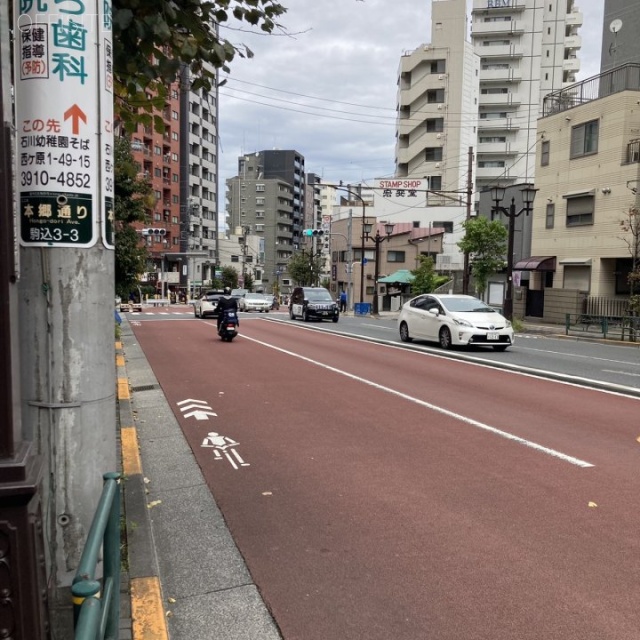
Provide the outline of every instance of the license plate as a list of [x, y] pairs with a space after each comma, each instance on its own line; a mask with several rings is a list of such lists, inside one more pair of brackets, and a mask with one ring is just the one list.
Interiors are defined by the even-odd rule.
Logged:
[[499, 334], [496, 332], [491, 332], [487, 333], [487, 340], [490, 341], [498, 341], [499, 339]]
[[327, 311], [323, 311], [322, 310], [321, 315], [326, 316], [328, 315], [328, 312]]

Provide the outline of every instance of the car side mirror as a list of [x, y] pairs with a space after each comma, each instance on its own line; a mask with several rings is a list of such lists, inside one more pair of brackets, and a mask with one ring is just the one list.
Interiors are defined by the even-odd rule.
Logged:
[[439, 309], [435, 308], [433, 308], [428, 310], [429, 313], [437, 317], [440, 315]]

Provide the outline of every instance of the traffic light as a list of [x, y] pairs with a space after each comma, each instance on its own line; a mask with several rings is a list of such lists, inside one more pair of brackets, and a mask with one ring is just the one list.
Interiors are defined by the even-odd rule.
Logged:
[[306, 229], [303, 231], [303, 235], [308, 236], [320, 237], [324, 235], [324, 230], [320, 229]]

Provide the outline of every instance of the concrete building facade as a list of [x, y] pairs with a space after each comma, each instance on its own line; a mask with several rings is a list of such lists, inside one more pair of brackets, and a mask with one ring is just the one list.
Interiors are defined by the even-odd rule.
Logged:
[[[564, 90], [570, 96], [594, 96], [580, 103], [552, 94], [545, 100], [545, 109], [538, 125], [540, 141], [537, 158], [537, 194], [534, 210], [531, 256], [528, 267], [531, 271], [530, 290], [556, 289], [578, 291], [585, 297], [603, 297], [624, 302], [629, 296], [628, 274], [631, 268], [633, 237], [624, 227], [629, 211], [640, 206], [640, 64], [628, 64]], [[598, 89], [604, 81], [614, 87], [614, 91], [601, 97]]]
[[630, 62], [635, 63], [640, 63], [640, 42], [637, 36], [640, 31], [640, 0], [604, 0], [604, 15], [602, 37], [601, 64], [601, 72], [606, 72], [616, 67]]

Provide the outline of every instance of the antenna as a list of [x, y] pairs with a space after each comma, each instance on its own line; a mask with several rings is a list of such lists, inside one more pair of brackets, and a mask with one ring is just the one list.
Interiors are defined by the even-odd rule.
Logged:
[[611, 44], [609, 48], [609, 52], [613, 57], [613, 66], [616, 67], [616, 60], [618, 47], [617, 44], [617, 35], [622, 27], [623, 23], [621, 19], [614, 19], [609, 26], [610, 31], [614, 34], [614, 40]]

